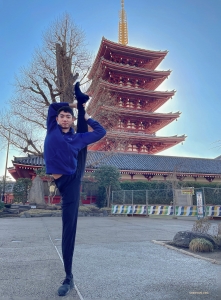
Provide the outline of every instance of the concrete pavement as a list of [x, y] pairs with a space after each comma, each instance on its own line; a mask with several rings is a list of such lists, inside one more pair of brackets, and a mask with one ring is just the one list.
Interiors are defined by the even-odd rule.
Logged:
[[[153, 243], [152, 240], [171, 240], [176, 232], [182, 230], [188, 230], [192, 229], [193, 219], [188, 218], [182, 219], [162, 218], [110, 217], [79, 217], [78, 227], [73, 267], [76, 289], [63, 299], [86, 300], [95, 299], [122, 299], [155, 300], [162, 299], [175, 300], [198, 299], [221, 300], [221, 266], [210, 262], [194, 258]], [[56, 295], [57, 288], [64, 277], [61, 254], [61, 217], [45, 217], [43, 218], [10, 218], [0, 219], [0, 299], [21, 300], [31, 300], [62, 299]]]

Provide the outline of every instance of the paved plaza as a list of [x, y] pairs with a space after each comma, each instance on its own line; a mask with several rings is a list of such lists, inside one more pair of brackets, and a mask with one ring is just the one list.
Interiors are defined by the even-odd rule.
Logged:
[[[73, 269], [76, 288], [68, 295], [62, 299], [88, 300], [92, 299], [149, 300], [167, 299], [172, 300], [206, 299], [211, 300], [221, 300], [221, 266], [204, 260], [195, 258], [154, 243], [151, 240], [171, 240], [177, 231], [192, 229], [193, 219], [176, 219], [161, 217], [140, 218], [136, 217], [79, 217]], [[0, 299], [15, 300], [42, 300], [61, 299], [63, 298], [56, 295], [56, 291], [64, 277], [61, 253], [61, 217], [36, 217], [34, 218], [5, 218], [0, 220]]]

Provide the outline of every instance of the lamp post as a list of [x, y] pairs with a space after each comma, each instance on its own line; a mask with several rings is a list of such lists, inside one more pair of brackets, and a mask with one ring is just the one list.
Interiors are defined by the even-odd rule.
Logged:
[[4, 202], [5, 198], [5, 192], [6, 180], [7, 168], [8, 158], [9, 150], [10, 140], [10, 136], [11, 132], [9, 128], [8, 132], [9, 130], [8, 142], [7, 146], [6, 159], [5, 168], [5, 172], [3, 180], [3, 184], [2, 195], [2, 202]]

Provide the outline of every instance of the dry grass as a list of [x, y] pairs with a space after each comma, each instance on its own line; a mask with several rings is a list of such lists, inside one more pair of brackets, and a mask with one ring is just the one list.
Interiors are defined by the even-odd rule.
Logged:
[[194, 252], [212, 252], [213, 250], [213, 246], [211, 242], [205, 239], [201, 238], [196, 238], [191, 241], [189, 245], [189, 249]]
[[193, 232], [198, 232], [203, 234], [207, 234], [211, 226], [210, 220], [206, 217], [202, 218], [196, 221], [193, 226], [192, 229]]

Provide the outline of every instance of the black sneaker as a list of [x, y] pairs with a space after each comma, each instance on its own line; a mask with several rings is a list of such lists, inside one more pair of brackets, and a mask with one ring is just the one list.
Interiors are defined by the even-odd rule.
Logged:
[[81, 92], [80, 88], [80, 84], [78, 81], [75, 85], [74, 92], [75, 92], [75, 96], [77, 100], [79, 105], [81, 105], [85, 103], [89, 100], [89, 96]]
[[63, 282], [61, 286], [59, 287], [58, 291], [58, 295], [61, 296], [65, 296], [69, 293], [72, 288], [73, 290], [74, 285], [73, 278], [69, 279], [71, 278], [66, 278]]

